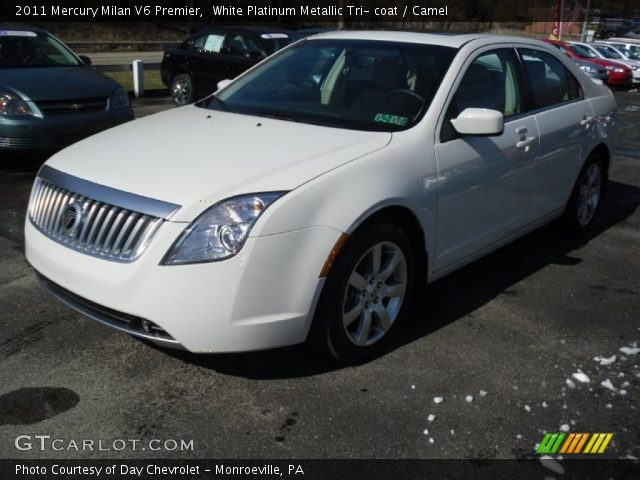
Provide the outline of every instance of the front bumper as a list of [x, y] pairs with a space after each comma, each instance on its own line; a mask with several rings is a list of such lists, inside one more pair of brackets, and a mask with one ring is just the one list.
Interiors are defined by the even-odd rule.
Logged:
[[631, 73], [625, 73], [609, 72], [608, 85], [613, 86], [629, 86], [632, 82], [632, 78], [633, 78]]
[[[166, 339], [148, 338], [159, 343], [201, 353], [250, 351], [290, 345], [305, 341], [323, 282], [319, 274], [328, 255], [341, 233], [328, 227], [313, 227], [270, 236], [249, 238], [240, 253], [232, 258], [218, 262], [178, 266], [160, 266], [161, 259], [187, 224], [165, 222], [144, 254], [133, 263], [117, 263], [83, 254], [52, 241], [37, 230], [27, 218], [25, 228], [25, 248], [27, 260], [39, 274], [74, 296], [122, 316], [150, 320], [167, 334]], [[88, 316], [102, 320], [68, 302], [64, 302]]]
[[76, 113], [68, 115], [18, 118], [14, 117], [10, 118], [0, 116], [0, 151], [7, 150], [23, 150], [56, 149], [64, 147], [89, 136], [117, 125], [133, 119], [133, 111], [130, 107], [114, 112], [101, 112], [84, 114]]

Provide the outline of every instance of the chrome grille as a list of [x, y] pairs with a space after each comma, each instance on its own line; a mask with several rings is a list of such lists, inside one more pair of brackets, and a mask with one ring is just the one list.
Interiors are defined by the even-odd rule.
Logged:
[[34, 185], [29, 210], [29, 217], [33, 225], [44, 234], [57, 242], [81, 252], [114, 261], [127, 262], [133, 261], [141, 255], [164, 219], [92, 199], [86, 196], [55, 185], [39, 177]]

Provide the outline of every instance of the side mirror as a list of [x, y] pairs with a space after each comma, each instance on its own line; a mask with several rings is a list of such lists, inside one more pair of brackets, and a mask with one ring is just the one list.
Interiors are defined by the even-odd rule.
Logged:
[[228, 79], [223, 79], [217, 83], [217, 86], [218, 90], [222, 90], [232, 82], [232, 80]]
[[79, 58], [85, 65], [90, 66], [92, 65], [92, 61], [91, 58], [85, 55], [79, 55]]
[[459, 134], [466, 135], [497, 135], [502, 133], [504, 129], [504, 121], [503, 114], [496, 110], [477, 108], [467, 108], [454, 119], [451, 120], [453, 127]]

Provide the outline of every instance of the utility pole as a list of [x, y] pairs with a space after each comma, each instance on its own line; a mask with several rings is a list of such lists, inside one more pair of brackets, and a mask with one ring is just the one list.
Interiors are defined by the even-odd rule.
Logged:
[[588, 17], [590, 12], [590, 8], [591, 0], [587, 0], [587, 5], [585, 10], [584, 11], [583, 26], [582, 24], [581, 40], [582, 42], [586, 42], [587, 33], [588, 25]]

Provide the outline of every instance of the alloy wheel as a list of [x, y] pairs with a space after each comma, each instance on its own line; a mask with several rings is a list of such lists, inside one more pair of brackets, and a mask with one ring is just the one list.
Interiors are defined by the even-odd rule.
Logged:
[[590, 223], [594, 216], [600, 200], [602, 181], [600, 168], [597, 164], [593, 163], [588, 168], [583, 177], [582, 183], [580, 186], [578, 197], [577, 214], [579, 224], [584, 227]]
[[391, 242], [382, 242], [374, 245], [359, 259], [349, 277], [344, 296], [342, 310], [342, 319], [344, 328], [348, 338], [354, 344], [361, 347], [372, 345], [385, 336], [397, 318], [403, 304], [407, 287], [407, 262], [403, 252], [399, 246]]

